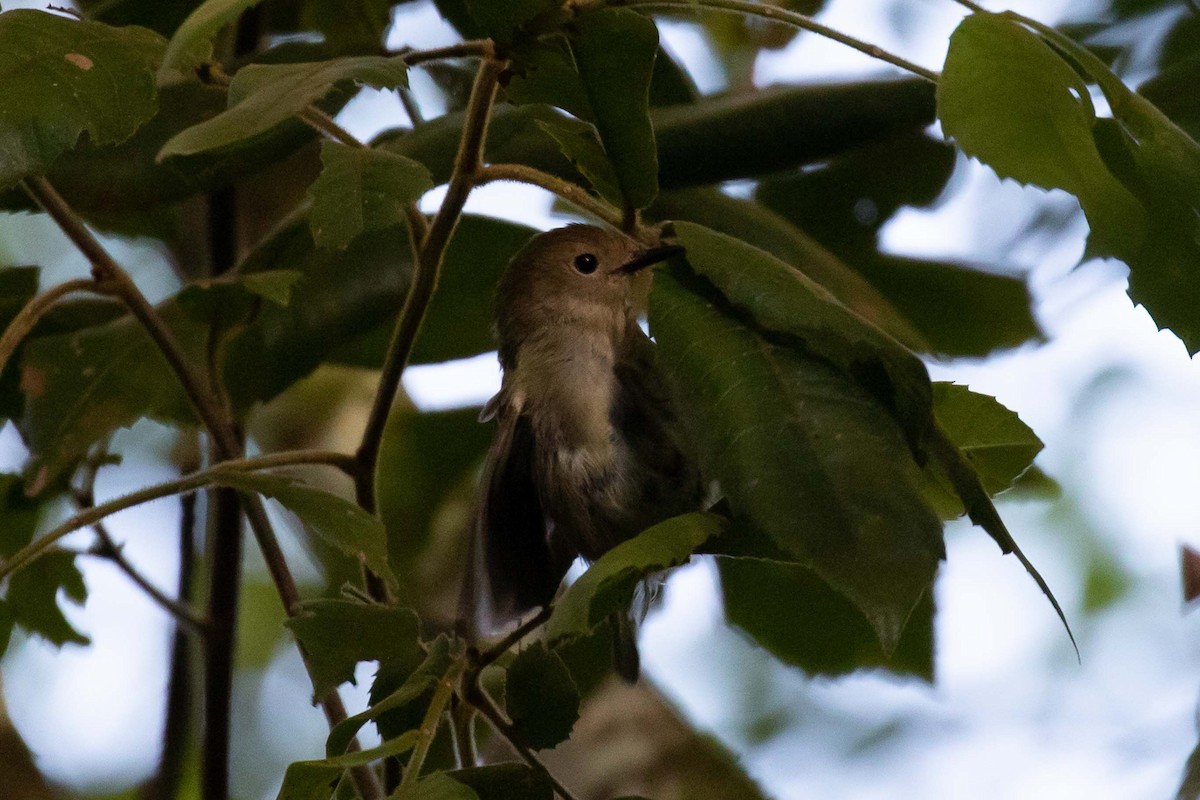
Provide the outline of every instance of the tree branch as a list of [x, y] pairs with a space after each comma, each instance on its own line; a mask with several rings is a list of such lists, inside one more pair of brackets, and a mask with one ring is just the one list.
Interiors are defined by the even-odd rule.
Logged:
[[498, 79], [506, 64], [488, 53], [482, 61], [474, 83], [465, 118], [463, 134], [445, 198], [422, 243], [415, 267], [413, 280], [392, 336], [381, 374], [380, 382], [356, 456], [359, 468], [357, 490], [360, 503], [369, 511], [375, 511], [374, 476], [383, 430], [428, 305], [437, 285], [446, 247], [460, 219], [463, 207], [482, 167], [482, 155], [490, 113], [497, 89]]
[[[59, 540], [73, 532], [92, 525], [116, 513], [156, 499], [187, 493], [220, 482], [221, 473], [231, 471], [253, 471], [293, 465], [330, 463], [335, 459], [342, 463], [347, 457], [343, 455], [321, 451], [292, 451], [261, 456], [223, 461], [207, 469], [195, 472], [177, 479], [136, 491], [81, 511], [61, 523], [44, 535], [20, 550], [0, 565], [0, 581], [46, 552]], [[285, 605], [294, 605], [299, 596], [293, 585], [291, 596], [297, 599]]]
[[530, 748], [522, 742], [509, 721], [505, 719], [503, 713], [479, 686], [472, 686], [467, 689], [473, 693], [468, 700], [492, 725], [495, 730], [507, 741], [526, 763], [546, 776], [559, 796], [563, 800], [577, 800], [572, 794], [548, 769]]
[[0, 374], [2, 374], [9, 360], [21, 342], [29, 334], [40, 319], [62, 298], [69, 294], [77, 292], [92, 292], [104, 294], [103, 290], [94, 280], [84, 279], [74, 279], [55, 286], [34, 297], [18, 312], [0, 338]]
[[934, 83], [939, 82], [939, 74], [874, 45], [843, 33], [818, 22], [810, 17], [772, 5], [738, 0], [590, 0], [576, 5], [576, 9], [600, 6], [610, 6], [694, 10], [699, 8], [750, 15], [786, 24], [809, 31], [852, 48], [871, 57], [891, 64]]
[[477, 185], [497, 181], [510, 181], [524, 183], [542, 188], [569, 202], [589, 214], [619, 230], [623, 228], [624, 220], [623, 212], [601, 199], [593, 196], [587, 190], [575, 183], [523, 164], [493, 164], [482, 168], [477, 180]]

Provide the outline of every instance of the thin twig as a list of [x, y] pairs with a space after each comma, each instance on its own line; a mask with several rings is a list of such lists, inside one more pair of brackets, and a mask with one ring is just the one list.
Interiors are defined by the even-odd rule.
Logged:
[[[975, 13], [988, 13], [987, 10], [977, 3], [972, 0], [955, 0], [953, 1]], [[1191, 3], [1193, 0], [1189, 0]]]
[[495, 730], [508, 742], [527, 764], [545, 775], [562, 800], [577, 800], [574, 796], [549, 770], [530, 748], [522, 742], [509, 721], [505, 719], [503, 714], [490, 697], [480, 689], [477, 689], [469, 701], [492, 725]]
[[[220, 462], [212, 467], [160, 484], [142, 489], [81, 511], [61, 523], [49, 532], [20, 550], [0, 565], [0, 581], [49, 550], [58, 540], [75, 531], [92, 525], [116, 513], [156, 499], [188, 493], [219, 482], [222, 474], [231, 471], [253, 471], [277, 467], [307, 464], [331, 463], [335, 455], [340, 462], [345, 459], [345, 455], [314, 451], [293, 451]], [[298, 592], [294, 592], [294, 598], [298, 600]]]
[[475, 671], [478, 672], [493, 663], [516, 644], [547, 621], [551, 617], [552, 607], [548, 605], [540, 608], [536, 615], [520, 625], [494, 646], [480, 653], [475, 662]]
[[494, 164], [483, 167], [476, 183], [481, 184], [497, 181], [513, 181], [540, 187], [567, 201], [618, 230], [622, 229], [625, 221], [623, 212], [603, 200], [589, 194], [583, 187], [532, 167], [520, 164]]
[[406, 65], [411, 66], [430, 61], [469, 57], [489, 57], [494, 55], [494, 46], [490, 40], [469, 40], [463, 42], [443, 47], [424, 50], [413, 50], [406, 47], [395, 51], [402, 59]]
[[330, 115], [313, 105], [309, 105], [297, 114], [298, 118], [315, 130], [326, 135], [342, 144], [359, 149], [366, 149], [368, 146], [335, 121]]
[[[169, 597], [140, 573], [124, 555], [122, 546], [117, 543], [102, 522], [98, 521], [91, 526], [98, 540], [86, 554], [108, 560], [120, 570], [154, 602], [166, 611], [176, 620], [192, 631], [203, 636], [208, 632], [206, 622], [192, 611], [188, 606]], [[86, 465], [81, 485], [73, 492], [75, 503], [83, 510], [95, 507], [95, 481], [104, 456], [103, 451]]]
[[34, 297], [18, 312], [0, 338], [0, 373], [3, 373], [8, 361], [19, 345], [32, 330], [40, 319], [61, 299], [67, 295], [77, 292], [91, 292], [103, 294], [103, 290], [91, 279], [74, 279], [55, 286]]
[[497, 89], [498, 79], [506, 64], [489, 55], [483, 59], [476, 77], [465, 117], [463, 134], [445, 197], [421, 245], [411, 285], [392, 336], [382, 370], [379, 384], [357, 453], [359, 472], [357, 491], [360, 502], [368, 511], [374, 511], [375, 503], [373, 480], [384, 427], [400, 386], [400, 382], [427, 307], [437, 285], [446, 247], [460, 219], [463, 207], [482, 167], [482, 155], [490, 113]]
[[699, 8], [750, 15], [791, 25], [814, 33], [847, 46], [871, 57], [891, 64], [934, 83], [939, 82], [939, 74], [874, 45], [851, 36], [818, 22], [810, 17], [773, 5], [750, 2], [743, 0], [595, 0], [595, 2], [581, 3], [576, 7], [580, 9], [593, 6], [618, 6], [648, 8], [695, 10]]

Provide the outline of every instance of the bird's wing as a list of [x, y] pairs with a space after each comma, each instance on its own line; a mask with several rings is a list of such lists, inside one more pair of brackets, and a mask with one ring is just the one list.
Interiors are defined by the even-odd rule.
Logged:
[[486, 582], [485, 598], [490, 602], [488, 622], [495, 624], [551, 601], [566, 569], [557, 564], [547, 540], [546, 520], [534, 478], [536, 448], [533, 429], [528, 417], [515, 409], [501, 404], [496, 413], [497, 431], [486, 461], [481, 497], [475, 525], [482, 571], [476, 571]]

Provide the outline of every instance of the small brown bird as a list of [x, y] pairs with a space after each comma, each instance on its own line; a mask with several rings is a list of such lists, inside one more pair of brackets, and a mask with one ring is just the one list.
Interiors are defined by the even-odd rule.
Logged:
[[[634, 274], [681, 251], [676, 245], [644, 249], [624, 234], [588, 225], [571, 225], [535, 236], [511, 261], [497, 289], [496, 318], [500, 361], [504, 371], [501, 391], [485, 406], [483, 419], [495, 418], [498, 427], [487, 461], [476, 527], [486, 584], [484, 616], [497, 623], [549, 603], [576, 555], [594, 561], [611, 548], [666, 518], [698, 509], [703, 489], [696, 462], [688, 453], [665, 381], [655, 365], [654, 345], [638, 325], [632, 291]], [[639, 670], [631, 618], [615, 620], [617, 671], [634, 681]]]

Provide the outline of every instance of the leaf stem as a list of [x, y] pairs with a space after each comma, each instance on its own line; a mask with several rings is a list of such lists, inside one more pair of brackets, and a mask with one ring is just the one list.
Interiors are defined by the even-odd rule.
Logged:
[[577, 9], [599, 5], [649, 8], [693, 10], [699, 8], [744, 14], [787, 24], [809, 31], [842, 44], [878, 60], [884, 61], [936, 84], [940, 77], [938, 73], [909, 61], [882, 48], [851, 36], [818, 22], [810, 17], [778, 6], [738, 0], [593, 0], [575, 5]]
[[401, 797], [416, 784], [425, 760], [431, 747], [447, 705], [454, 695], [456, 685], [466, 666], [466, 662], [460, 659], [453, 663], [439, 681], [418, 730], [418, 739], [404, 773], [403, 779], [394, 795]]
[[494, 164], [483, 167], [476, 183], [481, 184], [497, 181], [510, 181], [524, 183], [542, 188], [569, 202], [589, 214], [619, 230], [623, 229], [625, 218], [623, 212], [604, 201], [591, 195], [582, 186], [529, 166], [521, 164]]
[[389, 412], [399, 390], [400, 382], [429, 303], [437, 286], [446, 248], [459, 220], [466, 201], [482, 168], [482, 155], [490, 114], [497, 90], [499, 77], [507, 62], [496, 59], [489, 50], [481, 63], [475, 79], [465, 117], [463, 132], [446, 196], [420, 246], [411, 285], [392, 336], [382, 370], [380, 381], [356, 456], [358, 463], [358, 495], [360, 503], [368, 511], [375, 511], [374, 476], [382, 436]]
[[0, 581], [45, 553], [58, 541], [70, 533], [95, 524], [111, 515], [147, 502], [174, 495], [189, 493], [206, 486], [220, 483], [221, 474], [231, 471], [253, 471], [293, 465], [344, 463], [347, 457], [343, 454], [320, 451], [289, 451], [262, 456], [228, 460], [171, 481], [145, 488], [80, 511], [58, 525], [46, 534], [20, 550], [0, 565]]
[[469, 57], [477, 57], [488, 58], [494, 56], [494, 46], [490, 40], [470, 40], [438, 48], [433, 48], [426, 50], [414, 50], [407, 48], [402, 48], [394, 52], [401, 57], [406, 65], [413, 66], [429, 61]]
[[547, 605], [540, 608], [536, 614], [507, 635], [498, 643], [492, 647], [480, 653], [476, 659], [474, 671], [477, 673], [493, 663], [505, 653], [532, 632], [549, 620], [552, 613], [552, 605]]
[[975, 13], [989, 13], [987, 10], [977, 3], [972, 0], [955, 0], [953, 1]]
[[297, 117], [318, 132], [326, 134], [332, 139], [342, 144], [359, 149], [367, 149], [367, 145], [360, 140], [335, 121], [335, 119], [316, 106], [310, 105], [299, 111]]
[[104, 290], [95, 281], [87, 279], [74, 279], [55, 286], [34, 297], [18, 312], [0, 338], [0, 374], [2, 374], [9, 360], [21, 342], [32, 330], [40, 319], [61, 299], [69, 294], [77, 292], [92, 292], [104, 294]]

